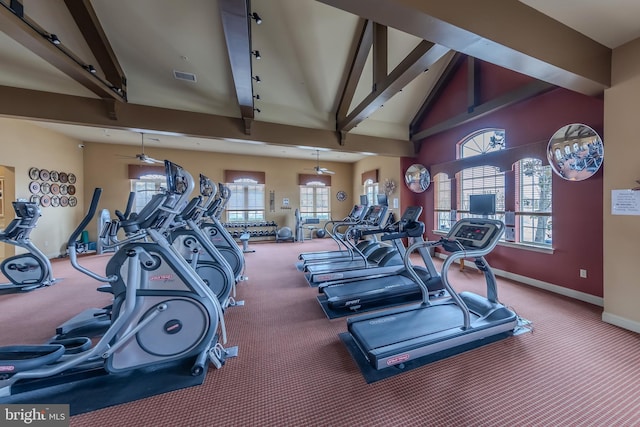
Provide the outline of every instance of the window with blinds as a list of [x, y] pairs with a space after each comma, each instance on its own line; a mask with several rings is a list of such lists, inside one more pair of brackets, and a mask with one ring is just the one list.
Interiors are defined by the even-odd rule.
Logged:
[[435, 219], [436, 229], [443, 231], [447, 231], [452, 227], [451, 214], [452, 205], [451, 200], [452, 195], [451, 192], [451, 180], [445, 173], [440, 173], [433, 177], [434, 191], [434, 195], [435, 199], [434, 203]]
[[550, 165], [543, 165], [540, 159], [523, 159], [518, 162], [516, 169], [517, 173], [517, 188], [516, 201], [518, 224], [518, 238], [520, 242], [541, 245], [552, 245], [552, 223], [551, 219], [552, 209], [552, 173]]
[[[495, 218], [504, 220], [505, 200], [505, 174], [496, 167], [492, 166], [478, 166], [462, 170], [457, 175], [458, 194], [457, 208], [459, 217], [469, 216], [469, 196], [477, 194], [496, 194], [496, 213]], [[505, 131], [501, 129], [484, 129], [470, 135], [459, 144], [458, 158], [469, 158], [499, 151], [505, 149]]]
[[[514, 243], [550, 247], [552, 243], [552, 174], [550, 165], [544, 165], [540, 159], [525, 158], [517, 161], [514, 165], [514, 173], [507, 175], [498, 168], [480, 161], [473, 161], [474, 166], [466, 168], [455, 174], [455, 180], [449, 179], [445, 173], [439, 173], [432, 179], [435, 186], [434, 197], [434, 218], [437, 230], [445, 232], [450, 229], [454, 220], [471, 215], [469, 211], [469, 199], [472, 194], [496, 194], [496, 215], [492, 217], [503, 221], [508, 198], [510, 205], [515, 202], [516, 233]], [[458, 159], [470, 158], [491, 153], [498, 153], [506, 147], [505, 131], [500, 129], [483, 129], [470, 135], [458, 144]], [[515, 194], [506, 194], [506, 188], [511, 189]], [[456, 210], [456, 217], [452, 216], [452, 210]], [[506, 150], [502, 155], [509, 156]]]

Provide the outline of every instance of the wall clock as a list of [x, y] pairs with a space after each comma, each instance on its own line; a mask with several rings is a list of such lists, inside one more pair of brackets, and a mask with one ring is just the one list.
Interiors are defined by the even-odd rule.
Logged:
[[347, 199], [347, 195], [346, 192], [342, 191], [338, 191], [336, 194], [336, 197], [338, 201], [342, 202], [346, 200]]

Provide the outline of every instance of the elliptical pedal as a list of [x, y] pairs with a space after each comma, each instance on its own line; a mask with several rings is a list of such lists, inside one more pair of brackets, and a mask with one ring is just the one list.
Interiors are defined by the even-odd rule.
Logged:
[[214, 365], [216, 369], [220, 369], [226, 362], [227, 359], [239, 356], [238, 355], [238, 346], [228, 347], [230, 348], [225, 348], [219, 343], [218, 343], [208, 351], [208, 357], [210, 362]]

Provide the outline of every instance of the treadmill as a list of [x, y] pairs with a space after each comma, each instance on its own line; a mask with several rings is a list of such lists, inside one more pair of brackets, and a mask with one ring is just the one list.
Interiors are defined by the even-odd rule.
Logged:
[[[410, 206], [405, 211], [399, 221], [376, 230], [374, 229], [361, 231], [355, 230], [358, 238], [371, 234], [383, 234], [380, 240], [393, 243], [387, 248], [394, 248], [386, 251], [375, 251], [369, 254], [365, 254], [372, 265], [366, 267], [347, 270], [341, 270], [329, 272], [309, 273], [305, 275], [307, 280], [311, 286], [322, 286], [339, 285], [360, 280], [376, 278], [400, 273], [404, 268], [403, 259], [405, 252], [404, 244], [401, 239], [409, 237], [405, 229], [417, 221], [422, 211], [422, 207], [416, 206]], [[415, 289], [419, 292], [417, 285]]]
[[[324, 262], [319, 262], [311, 263], [305, 262], [302, 267], [304, 271], [312, 274], [325, 272], [349, 270], [355, 268], [366, 267], [368, 263], [366, 255], [359, 251], [353, 246], [354, 250], [349, 257], [344, 257], [332, 258]], [[361, 232], [367, 230], [377, 230], [376, 234], [382, 232], [381, 227], [387, 220], [388, 216], [388, 207], [381, 205], [373, 205], [368, 211], [367, 215], [360, 223], [355, 226]]]
[[[298, 259], [305, 261], [323, 261], [338, 256], [350, 256], [351, 252], [351, 248], [347, 246], [345, 242], [347, 239], [346, 233], [340, 233], [338, 230], [339, 227], [347, 227], [358, 224], [364, 218], [368, 211], [366, 205], [354, 205], [350, 213], [343, 220], [328, 221], [325, 223], [324, 230], [338, 245], [339, 248], [344, 245], [348, 249], [343, 250], [308, 252], [299, 254]], [[327, 229], [328, 225], [332, 225], [332, 232]]]
[[[328, 281], [319, 284], [319, 293], [318, 300], [329, 316], [335, 317], [358, 313], [406, 303], [419, 302], [423, 297], [421, 287], [406, 268], [403, 262], [395, 265], [391, 262], [379, 267], [324, 274]], [[388, 232], [380, 240], [393, 240], [400, 249], [404, 258], [406, 253], [401, 238], [412, 238], [417, 242], [424, 242], [424, 223], [417, 221], [422, 209], [419, 205], [407, 208], [398, 224], [394, 224], [395, 232]], [[420, 276], [421, 282], [425, 284], [430, 295], [439, 297], [445, 294], [443, 284], [427, 247], [439, 245], [439, 241], [426, 242], [424, 246], [417, 249], [425, 266], [413, 266], [414, 272]], [[323, 278], [322, 274], [315, 277]]]
[[[403, 368], [407, 362], [420, 359], [437, 360], [512, 335], [518, 321], [517, 314], [498, 301], [496, 279], [484, 256], [492, 251], [504, 231], [504, 225], [501, 221], [483, 218], [464, 218], [455, 223], [446, 237], [441, 240], [442, 248], [451, 253], [443, 264], [441, 272], [442, 281], [450, 297], [431, 303], [427, 288], [415, 272], [410, 260], [410, 255], [414, 250], [427, 246], [428, 242], [417, 242], [408, 249], [405, 258], [405, 266], [422, 289], [423, 299], [420, 304], [392, 309], [347, 319], [348, 333], [357, 349], [353, 355], [356, 360], [361, 356], [376, 370]], [[475, 264], [484, 274], [487, 287], [486, 297], [469, 292], [456, 293], [448, 279], [448, 272], [453, 262], [463, 258], [475, 258]]]

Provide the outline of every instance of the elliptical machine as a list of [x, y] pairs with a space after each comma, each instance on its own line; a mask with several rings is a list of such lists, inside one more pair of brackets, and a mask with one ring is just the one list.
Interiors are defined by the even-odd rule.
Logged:
[[0, 263], [0, 271], [9, 279], [11, 283], [0, 285], [0, 294], [4, 294], [28, 292], [42, 287], [54, 284], [58, 280], [53, 277], [51, 263], [44, 253], [35, 246], [29, 239], [30, 233], [36, 226], [38, 220], [41, 215], [41, 211], [36, 203], [23, 200], [18, 200], [12, 203], [16, 216], [0, 234], [0, 241], [9, 244], [26, 249], [29, 252], [9, 257]]
[[[214, 193], [215, 197], [207, 208], [202, 218], [203, 220], [200, 225], [201, 229], [207, 234], [212, 242], [228, 262], [234, 273], [236, 282], [244, 281], [249, 279], [244, 275], [245, 265], [245, 260], [243, 252], [236, 243], [233, 238], [222, 224], [220, 218], [231, 196], [230, 188], [222, 183], [218, 183], [218, 191]], [[208, 185], [213, 186], [209, 179], [201, 175], [201, 179], [205, 179], [209, 181]]]
[[[81, 405], [84, 398], [82, 393], [90, 393], [98, 380], [103, 386], [100, 395], [106, 401], [115, 397], [119, 403], [195, 384], [180, 385], [183, 377], [199, 377], [198, 385], [203, 381], [208, 362], [220, 368], [227, 358], [237, 355], [237, 348], [225, 349], [226, 335], [222, 310], [218, 300], [211, 290], [163, 236], [194, 187], [193, 178], [178, 165], [165, 160], [168, 190], [165, 196], [154, 205], [154, 209], [138, 221], [139, 230], [135, 236], [124, 240], [106, 266], [106, 275], [102, 276], [87, 269], [78, 263], [75, 246], [78, 237], [95, 215], [102, 189], [95, 190], [88, 213], [69, 239], [69, 254], [72, 265], [78, 270], [97, 280], [111, 284], [114, 296], [111, 326], [96, 344], [87, 349], [83, 345], [68, 349], [63, 342], [53, 342], [44, 345], [0, 347], [0, 403], [33, 402], [44, 398], [50, 403], [74, 401], [67, 394], [72, 395]], [[164, 378], [160, 385], [165, 389], [136, 385], [162, 377], [168, 371], [173, 376]], [[140, 389], [141, 395], [136, 395], [128, 389]], [[106, 405], [99, 401], [92, 410]]]
[[237, 304], [231, 295], [235, 290], [236, 278], [231, 267], [219, 249], [213, 243], [208, 235], [200, 227], [199, 223], [210, 202], [215, 196], [215, 187], [207, 177], [200, 173], [200, 196], [194, 197], [182, 211], [171, 226], [170, 231], [167, 235], [171, 243], [212, 290], [216, 295], [223, 308], [236, 305], [244, 305], [241, 303]]

